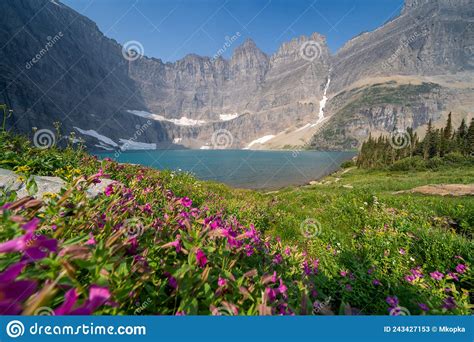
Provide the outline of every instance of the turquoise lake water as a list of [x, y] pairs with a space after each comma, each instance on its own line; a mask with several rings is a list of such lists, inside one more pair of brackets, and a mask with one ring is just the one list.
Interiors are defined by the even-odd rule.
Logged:
[[165, 169], [191, 172], [198, 178], [204, 180], [213, 180], [224, 183], [237, 188], [266, 189], [275, 189], [293, 185], [302, 185], [322, 177], [337, 170], [341, 163], [352, 158], [357, 153], [353, 152], [326, 152], [304, 151], [262, 151], [240, 150], [149, 150], [145, 151], [131, 151], [104, 153], [94, 153], [100, 158], [109, 157], [119, 162], [140, 164], [158, 169]]

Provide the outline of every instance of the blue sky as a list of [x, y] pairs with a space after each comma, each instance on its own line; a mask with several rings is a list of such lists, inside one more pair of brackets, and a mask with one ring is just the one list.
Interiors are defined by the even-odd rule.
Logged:
[[168, 61], [175, 61], [190, 53], [212, 57], [226, 42], [226, 38], [239, 32], [241, 36], [235, 42], [225, 53], [223, 57], [230, 57], [232, 50], [248, 37], [252, 38], [260, 49], [268, 54], [274, 53], [282, 43], [294, 37], [319, 32], [327, 37], [329, 47], [333, 53], [350, 39], [362, 32], [373, 30], [391, 18], [399, 14], [404, 0], [242, 0], [75, 0], [62, 0], [62, 2], [95, 21], [103, 33], [123, 44], [132, 40], [139, 41], [143, 46], [145, 55]]

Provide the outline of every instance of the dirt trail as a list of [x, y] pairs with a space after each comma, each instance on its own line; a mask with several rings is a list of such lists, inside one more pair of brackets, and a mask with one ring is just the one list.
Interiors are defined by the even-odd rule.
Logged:
[[401, 193], [419, 193], [429, 195], [452, 196], [458, 197], [459, 196], [474, 196], [474, 184], [439, 184], [437, 185], [427, 185], [414, 188], [410, 190], [400, 191], [396, 192], [396, 194]]

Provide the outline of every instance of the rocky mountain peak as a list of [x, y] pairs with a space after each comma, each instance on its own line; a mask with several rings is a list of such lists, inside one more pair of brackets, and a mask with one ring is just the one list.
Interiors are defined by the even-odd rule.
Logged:
[[268, 57], [265, 53], [260, 50], [252, 39], [247, 38], [244, 43], [236, 48], [233, 53], [232, 57], [230, 61], [231, 68], [236, 72], [243, 72], [247, 73], [251, 70], [258, 69], [258, 74], [262, 75], [266, 70], [268, 63]]
[[261, 58], [265, 59], [267, 58], [266, 54], [261, 51], [257, 46], [255, 42], [250, 38], [247, 38], [240, 46], [236, 47], [233, 53], [232, 58], [233, 59], [237, 59], [242, 57], [243, 55], [248, 56], [254, 56], [257, 58]]
[[242, 47], [246, 49], [257, 49], [257, 45], [256, 44], [252, 38], [247, 38], [241, 46]]
[[308, 55], [308, 60], [314, 53], [314, 61], [319, 61], [328, 62], [330, 54], [327, 46], [326, 37], [316, 32], [308, 36], [302, 36], [294, 38], [291, 41], [283, 43], [275, 54], [271, 58], [271, 65], [291, 63], [300, 60], [304, 60], [301, 55]]

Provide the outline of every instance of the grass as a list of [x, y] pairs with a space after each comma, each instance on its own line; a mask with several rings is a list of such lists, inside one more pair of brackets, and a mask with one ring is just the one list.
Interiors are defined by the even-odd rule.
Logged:
[[[28, 179], [31, 174], [57, 175], [67, 181], [68, 187], [60, 194], [42, 202], [19, 202], [14, 193], [0, 192], [1, 219], [0, 228], [0, 272], [18, 264], [22, 271], [14, 282], [22, 281], [35, 287], [28, 298], [7, 298], [16, 313], [34, 313], [39, 307], [49, 307], [54, 313], [139, 314], [389, 314], [398, 314], [407, 310], [413, 314], [472, 314], [474, 201], [472, 197], [456, 198], [393, 193], [422, 185], [442, 183], [474, 183], [473, 166], [445, 167], [433, 172], [366, 171], [353, 168], [333, 174], [316, 185], [283, 189], [270, 193], [233, 189], [219, 183], [199, 181], [189, 174], [155, 170], [139, 166], [121, 165], [109, 160], [101, 161], [76, 148], [37, 150], [24, 138], [4, 133], [0, 137], [0, 159], [3, 167], [14, 169], [21, 177]], [[96, 198], [87, 198], [84, 187], [106, 176], [119, 181]], [[50, 240], [50, 249], [31, 261], [30, 246]], [[72, 309], [65, 310], [65, 298], [76, 298]], [[33, 239], [25, 227], [28, 222], [38, 232]], [[25, 241], [13, 249], [6, 241]], [[99, 306], [95, 297], [102, 296]]]
[[[447, 184], [451, 183], [464, 184], [474, 183], [474, 168], [465, 166], [458, 168], [447, 168], [437, 171], [402, 172], [362, 170], [353, 168], [348, 172], [343, 174], [339, 173], [325, 178], [324, 184], [283, 190], [274, 196], [274, 201], [281, 203], [278, 208], [286, 218], [290, 216], [295, 216], [297, 221], [304, 217], [315, 217], [325, 226], [333, 232], [344, 232], [342, 236], [346, 235], [348, 225], [354, 230], [353, 211], [367, 203], [373, 202], [374, 198], [383, 203], [388, 207], [407, 212], [425, 222], [435, 220], [450, 219], [461, 224], [467, 234], [472, 236], [474, 224], [474, 199], [470, 197], [444, 197], [405, 193], [406, 194], [394, 194], [395, 192], [429, 184]], [[288, 233], [288, 229], [282, 229], [281, 225], [275, 225], [274, 232], [292, 239], [298, 234]]]

